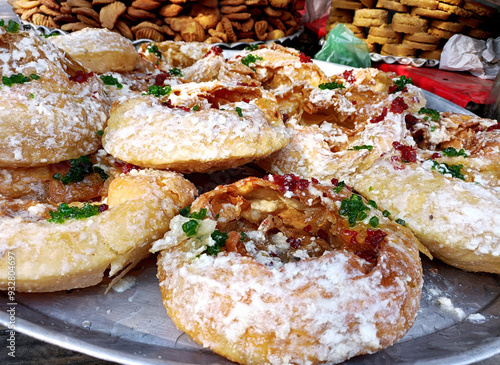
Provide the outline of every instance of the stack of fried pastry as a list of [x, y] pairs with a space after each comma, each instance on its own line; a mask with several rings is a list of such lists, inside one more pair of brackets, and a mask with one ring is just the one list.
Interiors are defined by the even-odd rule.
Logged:
[[[361, 2], [332, 0], [330, 14], [325, 27], [326, 33], [338, 23], [344, 23], [360, 38], [365, 40], [371, 52], [401, 57], [439, 59], [444, 43], [455, 34], [463, 34], [476, 38], [483, 39], [499, 36], [498, 28], [494, 24], [499, 15], [497, 9], [493, 4], [489, 5], [469, 0], [379, 0], [375, 2]], [[393, 33], [388, 32], [387, 27], [392, 29]]]

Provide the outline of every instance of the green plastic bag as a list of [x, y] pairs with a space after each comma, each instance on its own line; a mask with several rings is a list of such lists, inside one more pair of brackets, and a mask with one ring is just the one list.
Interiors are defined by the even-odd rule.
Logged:
[[348, 27], [341, 23], [340, 23], [333, 27], [327, 35], [326, 40], [321, 49], [315, 56], [314, 59], [360, 68], [366, 68], [371, 67], [371, 61], [368, 47], [364, 41], [356, 37], [352, 31]]

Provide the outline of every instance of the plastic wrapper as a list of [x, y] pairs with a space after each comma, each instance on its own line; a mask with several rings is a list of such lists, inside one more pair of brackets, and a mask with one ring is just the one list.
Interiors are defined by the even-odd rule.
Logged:
[[339, 22], [327, 35], [326, 40], [321, 49], [314, 57], [316, 59], [329, 62], [353, 67], [364, 68], [371, 67], [371, 61], [368, 47], [364, 41], [356, 37], [352, 31], [343, 24]]
[[444, 47], [441, 55], [439, 68], [443, 70], [456, 71], [466, 71], [477, 77], [485, 79], [495, 79], [500, 69], [500, 37], [483, 40], [472, 38], [464, 35], [456, 34], [449, 39]]

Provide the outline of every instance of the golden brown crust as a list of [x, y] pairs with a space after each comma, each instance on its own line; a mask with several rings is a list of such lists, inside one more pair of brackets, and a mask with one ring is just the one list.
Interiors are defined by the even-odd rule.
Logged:
[[[281, 185], [276, 175], [267, 181], [255, 178], [248, 178], [205, 194], [195, 201], [190, 211], [207, 208], [207, 219], [201, 221], [201, 227], [213, 226], [195, 241], [187, 239], [180, 228], [183, 217], [176, 217], [164, 244], [160, 239], [153, 249], [163, 249], [158, 260], [159, 277], [164, 306], [173, 322], [196, 341], [233, 361], [251, 364], [271, 363], [285, 354], [291, 363], [337, 363], [356, 355], [372, 352], [390, 345], [407, 332], [417, 313], [422, 283], [417, 243], [409, 231], [387, 220], [374, 210], [368, 212], [380, 218], [380, 226], [371, 229], [385, 235], [374, 262], [361, 243], [369, 241], [368, 226], [360, 222], [350, 226], [345, 216], [340, 215], [336, 203], [351, 197], [346, 188], [337, 195], [330, 186], [324, 186], [291, 176], [281, 178], [298, 180], [311, 187], [293, 188]], [[202, 252], [207, 246], [203, 238], [215, 229], [229, 234], [223, 251], [214, 257]], [[239, 242], [242, 230], [247, 237]], [[352, 320], [352, 311], [356, 312], [356, 320]], [[331, 312], [332, 307], [344, 309]]]

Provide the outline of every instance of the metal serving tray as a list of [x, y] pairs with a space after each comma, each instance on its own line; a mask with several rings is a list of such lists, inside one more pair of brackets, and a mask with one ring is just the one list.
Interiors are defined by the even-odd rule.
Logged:
[[[151, 257], [143, 262], [126, 276], [124, 290], [105, 292], [108, 282], [95, 287], [64, 292], [38, 294], [18, 293], [15, 298], [16, 308], [15, 327], [17, 331], [47, 342], [105, 360], [126, 364], [231, 364], [231, 362], [196, 344], [185, 334], [177, 329], [167, 315], [163, 306], [156, 276], [155, 258]], [[407, 335], [396, 344], [375, 354], [362, 356], [348, 360], [345, 364], [471, 364], [500, 354], [500, 275], [470, 273], [453, 268], [437, 260], [431, 261], [424, 257], [424, 284], [421, 306], [416, 322]], [[206, 175], [199, 174], [195, 183], [205, 190], [213, 189], [216, 185], [229, 183], [241, 177], [242, 169], [233, 169]], [[429, 107], [440, 110], [470, 113], [450, 102], [433, 94], [425, 92]], [[7, 311], [12, 305], [6, 293], [0, 293], [0, 325], [9, 326], [9, 315]], [[342, 70], [343, 66], [317, 62], [329, 74]]]

